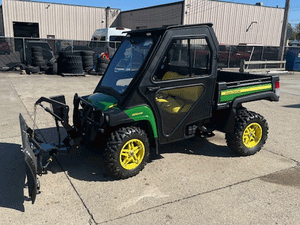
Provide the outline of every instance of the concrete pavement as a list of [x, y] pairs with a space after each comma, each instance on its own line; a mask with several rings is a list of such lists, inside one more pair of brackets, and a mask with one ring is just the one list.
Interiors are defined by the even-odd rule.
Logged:
[[[265, 146], [258, 154], [248, 157], [238, 157], [232, 154], [226, 145], [224, 134], [217, 132], [214, 137], [207, 139], [197, 138], [160, 147], [162, 158], [151, 161], [141, 173], [134, 177], [126, 180], [115, 181], [105, 175], [102, 160], [98, 153], [84, 149], [72, 155], [64, 154], [58, 155], [56, 161], [50, 165], [48, 174], [41, 176], [41, 192], [33, 206], [27, 197], [29, 192], [24, 187], [25, 167], [20, 149], [21, 144], [18, 117], [19, 113], [23, 114], [28, 124], [33, 125], [33, 104], [41, 96], [49, 96], [63, 94], [67, 96], [67, 103], [71, 106], [74, 93], [84, 95], [92, 92], [99, 80], [97, 76], [77, 77], [67, 77], [40, 75], [22, 75], [15, 73], [0, 73], [0, 127], [0, 224], [299, 224], [300, 218], [299, 210], [300, 194], [300, 154], [298, 149], [300, 114], [300, 73], [281, 75], [281, 98], [279, 103], [264, 101], [248, 103], [246, 107], [263, 115], [269, 123], [269, 138]], [[51, 116], [38, 107], [37, 112], [37, 125], [48, 142], [52, 142], [56, 137], [53, 133], [55, 124]]]

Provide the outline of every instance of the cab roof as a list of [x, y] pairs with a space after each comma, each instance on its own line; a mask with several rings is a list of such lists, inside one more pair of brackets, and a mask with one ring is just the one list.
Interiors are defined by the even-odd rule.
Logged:
[[133, 36], [145, 34], [149, 33], [158, 35], [161, 34], [165, 33], [168, 30], [180, 28], [187, 28], [192, 27], [207, 26], [211, 27], [214, 25], [211, 23], [202, 23], [204, 24], [199, 24], [181, 25], [175, 25], [163, 27], [157, 28], [142, 29], [138, 30], [133, 30], [126, 33], [129, 35], [133, 35]]

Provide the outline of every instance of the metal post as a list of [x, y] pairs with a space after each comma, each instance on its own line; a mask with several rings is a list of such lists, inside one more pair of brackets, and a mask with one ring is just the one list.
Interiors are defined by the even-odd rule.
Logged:
[[[231, 67], [230, 66], [230, 64], [231, 56], [230, 58], [231, 53], [231, 49], [232, 47], [230, 44], [228, 54], [227, 64], [227, 68]], [[225, 47], [226, 49], [226, 46]]]
[[285, 7], [283, 23], [282, 28], [280, 44], [279, 53], [278, 58], [282, 61], [284, 57], [284, 49], [286, 45], [286, 34], [288, 22], [288, 18], [290, 6], [290, 0], [286, 0]]
[[106, 28], [109, 28], [109, 18], [110, 8], [108, 5], [106, 9], [105, 8], [106, 14], [106, 20], [105, 18], [106, 22]]
[[254, 53], [255, 47], [253, 45], [250, 56], [248, 61], [251, 61]]
[[24, 62], [22, 63], [27, 64], [26, 62], [27, 60], [26, 55], [26, 51], [25, 53], [26, 49], [25, 42], [25, 38], [21, 38], [23, 39], [23, 60]]

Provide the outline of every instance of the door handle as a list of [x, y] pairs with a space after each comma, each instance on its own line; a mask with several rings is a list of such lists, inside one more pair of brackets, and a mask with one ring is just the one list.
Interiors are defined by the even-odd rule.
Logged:
[[154, 92], [160, 89], [160, 87], [158, 86], [155, 86], [151, 87], [147, 87], [147, 91], [152, 92]]

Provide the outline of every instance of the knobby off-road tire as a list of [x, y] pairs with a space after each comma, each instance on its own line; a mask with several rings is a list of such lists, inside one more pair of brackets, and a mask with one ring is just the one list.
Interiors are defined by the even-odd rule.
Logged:
[[98, 58], [97, 62], [98, 64], [102, 63], [109, 64], [110, 60], [111, 59], [103, 58]]
[[98, 58], [96, 66], [96, 72], [98, 72], [102, 74], [104, 74], [107, 68], [110, 61], [110, 59], [102, 58]]
[[42, 51], [38, 52], [36, 52], [32, 51], [32, 57], [43, 59], [43, 55]]
[[226, 139], [228, 147], [234, 152], [240, 155], [245, 156], [253, 155], [254, 154], [261, 150], [267, 139], [268, 133], [268, 126], [267, 122], [264, 117], [257, 113], [249, 111], [245, 109], [241, 109], [237, 111], [235, 125], [233, 133], [226, 133]]
[[82, 57], [87, 56], [92, 56], [92, 58], [95, 52], [94, 51], [90, 51], [88, 50], [86, 51], [81, 51], [81, 56], [84, 56]]
[[94, 65], [93, 62], [93, 56], [82, 56], [83, 70], [85, 70], [87, 72], [90, 70], [92, 70]]
[[125, 179], [137, 175], [144, 167], [147, 163], [150, 153], [149, 142], [145, 131], [137, 127], [127, 127], [125, 128], [121, 128], [114, 132], [112, 132], [110, 137], [107, 142], [106, 150], [104, 155], [106, 159], [106, 164], [109, 171], [112, 176], [118, 179]]
[[96, 71], [98, 75], [103, 75], [105, 73], [106, 69], [102, 68], [97, 68]]
[[42, 52], [43, 48], [39, 46], [32, 46], [31, 49], [32, 52]]

